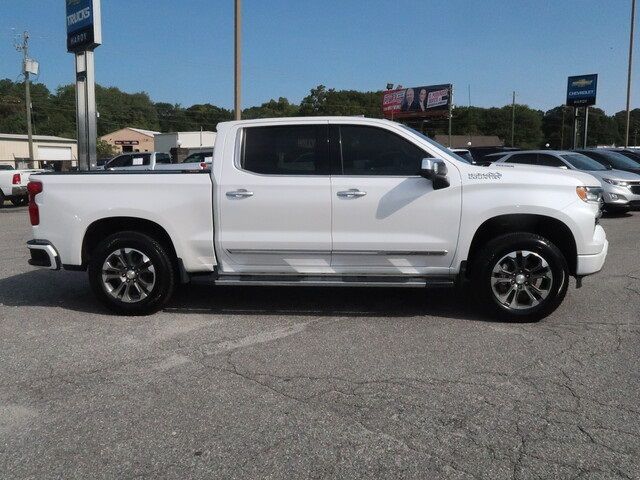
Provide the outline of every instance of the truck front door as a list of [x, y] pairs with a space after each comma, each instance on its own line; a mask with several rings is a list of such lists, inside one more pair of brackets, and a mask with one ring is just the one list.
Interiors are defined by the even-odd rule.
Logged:
[[387, 274], [447, 274], [456, 250], [461, 210], [461, 182], [459, 172], [452, 167], [448, 175], [451, 186], [434, 191], [431, 181], [419, 176], [422, 159], [432, 156], [410, 140], [406, 135], [383, 128], [345, 123], [331, 126], [331, 143], [338, 148], [332, 148], [334, 160], [334, 173], [331, 178], [332, 200], [332, 229], [333, 245], [332, 266], [337, 272], [357, 274], [361, 272]]

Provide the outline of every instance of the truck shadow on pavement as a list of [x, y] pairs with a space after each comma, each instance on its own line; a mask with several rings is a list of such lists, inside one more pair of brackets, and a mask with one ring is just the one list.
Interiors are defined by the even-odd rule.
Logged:
[[[448, 288], [420, 289], [394, 288], [367, 288], [295, 287], [227, 287], [196, 284], [180, 285], [164, 312], [180, 314], [335, 316], [350, 317], [401, 317], [428, 316], [480, 321], [494, 320], [479, 313], [471, 300], [457, 290]], [[42, 270], [35, 270], [0, 279], [0, 306], [21, 307], [41, 307], [60, 308], [89, 314], [108, 315], [110, 314], [95, 298], [90, 290], [85, 272], [53, 272]]]

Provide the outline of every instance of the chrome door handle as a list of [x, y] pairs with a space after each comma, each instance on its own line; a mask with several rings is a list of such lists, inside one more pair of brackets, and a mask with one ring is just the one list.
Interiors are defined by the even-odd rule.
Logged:
[[359, 189], [349, 189], [349, 190], [337, 192], [337, 196], [341, 198], [355, 198], [362, 197], [366, 195], [366, 192], [358, 190]]
[[245, 198], [253, 196], [253, 192], [249, 191], [245, 189], [238, 189], [240, 190], [226, 192], [226, 196], [230, 198]]

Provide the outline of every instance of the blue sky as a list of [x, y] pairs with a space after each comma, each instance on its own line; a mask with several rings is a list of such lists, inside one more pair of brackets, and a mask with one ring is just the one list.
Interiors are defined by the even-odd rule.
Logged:
[[[454, 103], [467, 105], [470, 84], [472, 105], [501, 106], [511, 102], [511, 91], [517, 91], [517, 101], [544, 110], [564, 102], [567, 75], [599, 73], [598, 106], [610, 113], [624, 109], [629, 27], [630, 0], [419, 0], [415, 1], [341, 0], [243, 0], [243, 108], [283, 96], [297, 103], [318, 83], [339, 89], [378, 90], [390, 81], [406, 86], [445, 83], [454, 83]], [[230, 108], [233, 102], [233, 0], [102, 0], [104, 44], [96, 50], [96, 81], [130, 92], [146, 90], [154, 100], [188, 105], [207, 102]], [[0, 0], [0, 78], [17, 79], [20, 66], [19, 54], [12, 48], [12, 35], [28, 29], [32, 35], [31, 53], [41, 64], [40, 80], [52, 88], [73, 81], [73, 59], [65, 50], [64, 0]], [[640, 67], [634, 68], [634, 106], [640, 106]]]

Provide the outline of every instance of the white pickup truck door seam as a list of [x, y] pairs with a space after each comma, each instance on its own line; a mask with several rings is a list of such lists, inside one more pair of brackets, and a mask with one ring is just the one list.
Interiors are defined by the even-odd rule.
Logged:
[[[333, 247], [331, 265], [337, 273], [408, 274], [447, 274], [455, 251], [458, 236], [461, 206], [461, 181], [457, 169], [451, 169], [449, 175], [451, 186], [435, 191], [431, 182], [417, 174], [421, 159], [430, 155], [402, 134], [377, 127], [350, 124], [346, 121], [342, 124], [332, 122], [330, 138], [339, 148], [331, 148], [334, 156], [334, 173], [331, 178], [332, 200], [332, 231]], [[372, 175], [358, 175], [359, 171], [377, 173]]]

